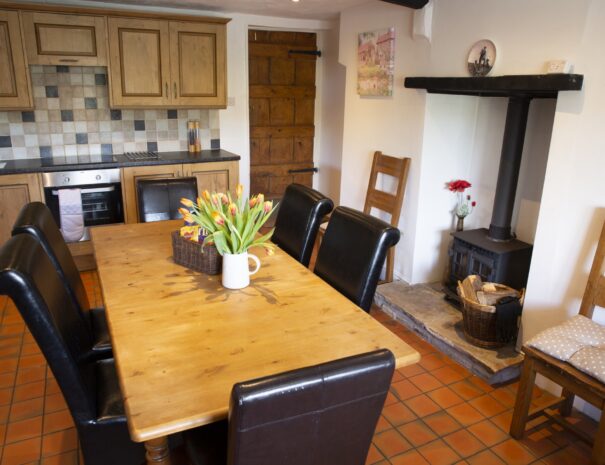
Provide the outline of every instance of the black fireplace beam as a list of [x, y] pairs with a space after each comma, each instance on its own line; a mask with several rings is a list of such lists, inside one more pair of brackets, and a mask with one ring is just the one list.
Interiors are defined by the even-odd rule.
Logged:
[[381, 1], [415, 9], [420, 9], [424, 7], [428, 2], [428, 0], [383, 0]]
[[527, 97], [510, 97], [508, 106], [500, 162], [492, 216], [488, 237], [494, 240], [504, 241], [512, 239], [511, 224], [520, 169], [529, 109], [531, 98]]

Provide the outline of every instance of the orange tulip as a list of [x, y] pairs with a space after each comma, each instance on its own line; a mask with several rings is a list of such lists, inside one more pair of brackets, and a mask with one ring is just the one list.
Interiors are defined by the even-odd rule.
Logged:
[[264, 213], [269, 213], [271, 210], [273, 206], [273, 202], [271, 201], [265, 201], [264, 204], [263, 209]]
[[234, 216], [236, 215], [238, 211], [237, 206], [235, 203], [231, 203], [228, 208], [231, 215]]
[[179, 208], [178, 210], [180, 214], [184, 217], [190, 214], [190, 211], [187, 209], [183, 208]]
[[212, 217], [217, 225], [221, 226], [225, 223], [224, 219], [218, 211], [213, 211], [212, 213]]
[[258, 194], [257, 199], [258, 204], [263, 204], [264, 202], [264, 196], [261, 192], [261, 194]]
[[181, 204], [187, 207], [191, 207], [195, 204], [189, 199], [185, 198], [181, 198], [180, 201]]
[[249, 204], [250, 208], [252, 208], [256, 205], [257, 201], [257, 199], [256, 198], [252, 198], [249, 200]]
[[210, 195], [208, 191], [209, 190], [204, 190], [202, 194], [203, 199], [206, 201], [210, 201]]

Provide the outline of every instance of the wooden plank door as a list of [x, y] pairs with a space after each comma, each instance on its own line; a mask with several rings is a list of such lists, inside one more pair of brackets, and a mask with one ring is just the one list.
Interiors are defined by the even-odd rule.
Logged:
[[185, 106], [198, 106], [226, 108], [226, 28], [224, 24], [212, 24], [177, 22], [170, 22], [171, 75], [172, 79], [172, 103], [180, 107]]
[[111, 104], [115, 107], [131, 107], [156, 105], [165, 106], [170, 103], [170, 67], [168, 21], [145, 19], [119, 18], [109, 17], [108, 21], [110, 60], [109, 74], [110, 78]]
[[313, 172], [313, 156], [316, 56], [291, 52], [316, 51], [316, 34], [295, 32], [249, 30], [249, 82], [251, 177], [251, 193], [264, 193], [268, 198], [279, 199], [288, 185], [294, 181], [311, 187]]
[[25, 57], [21, 35], [21, 31], [19, 17], [19, 13], [15, 11], [8, 11], [0, 10], [0, 108], [5, 109], [22, 109], [31, 108], [33, 103], [30, 92], [28, 72]]

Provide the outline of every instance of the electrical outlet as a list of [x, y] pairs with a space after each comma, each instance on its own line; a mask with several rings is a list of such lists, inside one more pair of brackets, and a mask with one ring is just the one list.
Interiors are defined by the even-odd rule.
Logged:
[[546, 70], [547, 74], [565, 73], [569, 73], [571, 68], [570, 63], [566, 60], [553, 60], [546, 63]]

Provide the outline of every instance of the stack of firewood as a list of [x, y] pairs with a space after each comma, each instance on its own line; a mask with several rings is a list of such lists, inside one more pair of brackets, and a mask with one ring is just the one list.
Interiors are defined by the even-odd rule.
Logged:
[[493, 283], [484, 283], [478, 275], [470, 275], [459, 283], [459, 290], [460, 296], [476, 304], [487, 306], [494, 306], [504, 297], [510, 296], [520, 298], [520, 293], [516, 290], [504, 285]]

